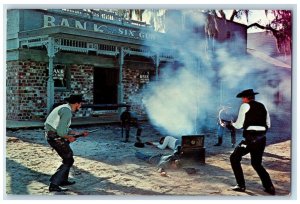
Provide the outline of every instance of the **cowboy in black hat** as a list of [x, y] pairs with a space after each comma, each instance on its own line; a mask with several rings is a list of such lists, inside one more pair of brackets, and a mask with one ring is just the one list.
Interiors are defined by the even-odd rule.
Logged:
[[268, 111], [262, 103], [255, 101], [255, 95], [260, 94], [252, 90], [254, 89], [247, 89], [237, 94], [236, 98], [242, 98], [242, 104], [240, 108], [238, 116], [237, 121], [231, 124], [237, 129], [243, 129], [243, 136], [245, 139], [241, 141], [234, 151], [230, 156], [230, 160], [231, 164], [237, 183], [237, 185], [232, 188], [232, 190], [242, 192], [246, 190], [244, 177], [243, 172], [241, 166], [241, 161], [243, 156], [250, 153], [251, 159], [251, 164], [259, 176], [265, 189], [264, 191], [272, 195], [275, 195], [275, 189], [273, 185], [270, 177], [268, 173], [262, 165], [262, 158], [266, 144], [266, 133], [270, 125], [270, 119]]
[[131, 126], [133, 126], [137, 128], [136, 137], [136, 141], [134, 145], [136, 147], [143, 148], [144, 146], [144, 142], [143, 144], [140, 138], [142, 131], [142, 129], [138, 120], [137, 114], [134, 112], [130, 111], [130, 105], [126, 105], [126, 110], [120, 115], [120, 119], [122, 123], [122, 139], [123, 137], [123, 128], [125, 128], [125, 141], [123, 142], [129, 142], [129, 139]]
[[72, 166], [74, 162], [72, 149], [70, 147], [70, 143], [75, 141], [79, 135], [85, 136], [89, 135], [87, 131], [83, 131], [82, 133], [76, 132], [69, 128], [71, 124], [72, 112], [76, 112], [80, 109], [82, 102], [84, 102], [82, 95], [71, 95], [65, 99], [68, 103], [59, 106], [53, 109], [47, 118], [45, 124], [45, 136], [50, 146], [57, 152], [59, 156], [63, 159], [62, 164], [57, 170], [55, 174], [50, 178], [50, 182], [49, 191], [55, 191], [59, 192], [69, 190], [66, 188], [59, 187], [61, 186], [74, 185], [75, 181], [68, 181], [69, 171]]
[[245, 90], [239, 93], [239, 95], [238, 93], [236, 97], [239, 98], [244, 98], [254, 96], [257, 94], [260, 94], [258, 93], [253, 91], [253, 89], [249, 89]]

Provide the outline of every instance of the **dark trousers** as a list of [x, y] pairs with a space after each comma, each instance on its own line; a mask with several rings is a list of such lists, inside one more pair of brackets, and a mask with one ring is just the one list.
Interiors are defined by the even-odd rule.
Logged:
[[234, 129], [230, 130], [231, 136], [231, 143], [235, 145], [236, 143], [236, 131], [237, 130]]
[[[126, 121], [128, 122], [123, 122], [122, 125], [122, 131], [124, 127], [125, 129], [125, 136], [126, 140], [129, 139], [131, 126], [135, 127], [136, 129], [137, 127], [136, 138], [139, 141], [137, 142], [141, 142], [139, 137], [141, 136], [142, 130], [139, 123], [137, 122], [139, 121]], [[123, 131], [122, 133], [122, 138], [123, 136]]]
[[254, 136], [250, 134], [245, 135], [244, 133], [245, 141], [244, 140], [236, 147], [234, 151], [230, 156], [230, 160], [232, 168], [238, 185], [242, 187], [245, 187], [245, 181], [243, 171], [241, 165], [241, 161], [243, 156], [249, 153], [250, 153], [251, 159], [251, 164], [259, 176], [262, 182], [263, 187], [266, 188], [273, 186], [272, 182], [268, 173], [262, 165], [262, 158], [266, 144], [266, 139], [265, 134], [255, 135]]
[[63, 139], [59, 139], [55, 140], [51, 139], [49, 139], [47, 140], [49, 144], [58, 154], [62, 159], [62, 163], [55, 173], [50, 179], [50, 182], [56, 185], [60, 185], [63, 182], [67, 181], [68, 179], [70, 169], [72, 166], [74, 162], [73, 156], [73, 152], [71, 148], [70, 147], [70, 143], [67, 141]]

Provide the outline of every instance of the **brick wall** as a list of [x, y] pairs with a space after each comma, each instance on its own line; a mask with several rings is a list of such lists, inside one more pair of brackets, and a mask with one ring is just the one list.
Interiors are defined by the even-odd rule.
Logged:
[[[47, 115], [47, 96], [48, 62], [22, 61], [9, 61], [7, 64], [6, 98], [7, 105], [6, 107], [7, 119], [12, 120], [44, 120]], [[83, 94], [87, 103], [93, 103], [93, 82], [94, 78], [93, 71], [94, 67], [91, 65], [82, 65], [72, 64], [66, 66], [70, 67], [70, 90], [55, 90], [54, 97], [54, 103], [64, 103], [64, 98], [68, 97], [71, 94]], [[134, 111], [140, 115], [145, 114], [142, 104], [142, 95], [141, 88], [143, 84], [140, 77], [146, 69], [139, 69], [128, 64], [124, 68], [123, 74], [124, 94], [124, 102], [132, 104], [132, 111]], [[82, 117], [89, 116], [93, 113], [91, 109], [81, 109], [74, 117]]]
[[47, 71], [46, 67], [47, 65], [43, 62], [25, 61], [21, 62], [17, 61], [13, 61], [11, 62], [7, 62], [7, 76], [6, 95], [7, 99], [6, 100], [7, 104], [6, 107], [7, 119], [18, 120], [24, 120], [42, 118], [47, 114], [45, 109], [47, 101], [46, 92]]
[[142, 88], [148, 83], [145, 83], [144, 79], [141, 79], [141, 75], [142, 75], [146, 72], [152, 72], [149, 70], [153, 70], [154, 69], [150, 66], [146, 67], [144, 63], [140, 66], [145, 68], [139, 69], [133, 66], [129, 65], [125, 66], [123, 71], [123, 75], [124, 95], [124, 102], [131, 104], [131, 110], [135, 112], [139, 115], [142, 116], [146, 114], [142, 101], [143, 95]]
[[138, 93], [139, 89], [138, 78], [139, 74], [139, 70], [125, 68], [123, 71], [123, 89], [124, 87], [123, 93], [124, 93], [123, 97], [123, 101], [128, 104], [130, 104], [132, 105], [131, 110], [137, 112], [137, 108], [135, 104], [139, 100], [136, 98], [135, 97], [133, 101], [133, 96], [136, 96]]
[[[12, 120], [27, 120], [44, 119], [47, 115], [47, 90], [48, 68], [47, 70], [48, 63], [41, 62], [27, 61], [19, 62], [21, 61], [11, 61], [7, 63], [6, 100], [7, 104], [6, 107], [7, 119]], [[88, 103], [92, 103], [93, 99], [93, 67], [89, 65], [70, 65], [71, 81], [70, 90], [64, 91], [55, 91], [54, 98], [54, 103], [63, 103], [65, 98], [72, 94], [83, 94]], [[88, 115], [90, 110], [82, 110], [76, 114], [78, 117]]]
[[[66, 97], [70, 95], [71, 94], [82, 94], [87, 103], [93, 103], [93, 82], [94, 78], [93, 71], [93, 66], [91, 65], [71, 65], [71, 70], [70, 68], [71, 76], [71, 90], [67, 95]], [[79, 117], [90, 116], [93, 110], [89, 109], [81, 109], [76, 113], [75, 117]], [[60, 95], [58, 94], [57, 94], [55, 95]]]

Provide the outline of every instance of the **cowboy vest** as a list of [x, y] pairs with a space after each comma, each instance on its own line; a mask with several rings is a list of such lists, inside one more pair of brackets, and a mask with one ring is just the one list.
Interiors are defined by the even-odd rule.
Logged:
[[243, 125], [243, 129], [246, 130], [250, 126], [262, 126], [267, 128], [266, 119], [267, 115], [267, 111], [264, 105], [263, 104], [256, 101], [251, 101], [247, 104], [251, 105], [249, 110], [245, 115], [245, 120]]
[[[58, 113], [62, 108], [68, 108], [71, 112], [71, 106], [70, 108], [69, 104], [64, 104], [59, 106], [54, 109], [53, 110], [49, 115], [46, 120], [45, 124], [47, 124], [54, 128], [55, 129], [57, 129], [57, 127], [59, 123], [60, 117]], [[71, 124], [71, 119], [68, 124], [68, 128]]]

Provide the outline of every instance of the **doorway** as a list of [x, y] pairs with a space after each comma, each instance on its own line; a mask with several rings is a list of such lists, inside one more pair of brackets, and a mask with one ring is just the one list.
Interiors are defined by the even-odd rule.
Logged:
[[117, 104], [118, 92], [118, 83], [119, 71], [118, 69], [108, 68], [100, 68], [95, 67], [94, 70], [94, 82], [93, 86], [94, 90], [93, 96], [94, 98], [94, 104]]

